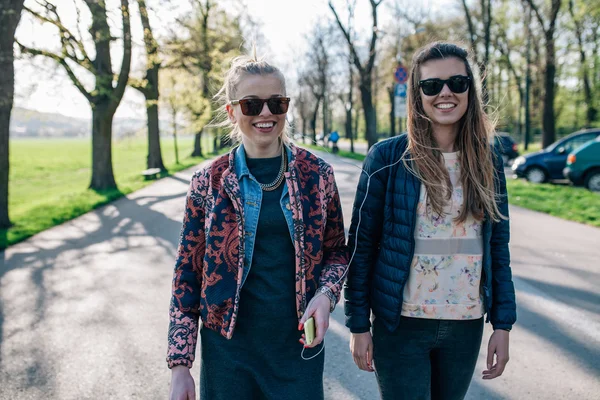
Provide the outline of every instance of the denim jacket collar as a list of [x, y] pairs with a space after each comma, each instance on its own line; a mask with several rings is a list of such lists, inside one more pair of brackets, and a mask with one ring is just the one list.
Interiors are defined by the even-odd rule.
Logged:
[[[246, 176], [250, 176], [250, 172], [247, 165], [246, 159], [246, 155], [243, 143], [241, 143], [233, 153], [234, 169], [236, 176], [240, 179]], [[288, 171], [293, 167], [293, 163], [295, 152], [295, 146], [292, 144], [286, 145], [286, 149], [288, 161]]]
[[250, 172], [247, 165], [246, 158], [245, 150], [243, 144], [240, 144], [235, 152], [235, 162], [234, 166], [237, 177], [241, 179], [242, 177], [250, 175]]

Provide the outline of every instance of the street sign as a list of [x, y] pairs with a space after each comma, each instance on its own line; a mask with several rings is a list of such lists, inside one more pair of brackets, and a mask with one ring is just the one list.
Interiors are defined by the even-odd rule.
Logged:
[[406, 112], [406, 107], [407, 83], [398, 83], [394, 89], [394, 114], [396, 118], [405, 118], [407, 113]]
[[401, 65], [399, 65], [396, 69], [394, 73], [394, 78], [396, 82], [402, 84], [407, 82], [408, 76], [407, 70]]
[[405, 83], [398, 83], [400, 84], [396, 84], [394, 94], [394, 96], [402, 97], [406, 97], [407, 84]]
[[406, 98], [397, 96], [395, 97], [394, 98], [395, 102], [394, 107], [394, 116], [397, 118], [406, 118], [407, 114], [406, 109]]

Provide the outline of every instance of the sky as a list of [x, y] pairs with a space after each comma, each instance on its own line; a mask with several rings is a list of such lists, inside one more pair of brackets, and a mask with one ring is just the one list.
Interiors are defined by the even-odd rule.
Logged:
[[[246, 0], [247, 11], [258, 24], [266, 43], [267, 48], [258, 50], [277, 65], [292, 69], [305, 50], [306, 46], [306, 36], [318, 21], [332, 18], [332, 13], [327, 4], [327, 0]], [[15, 105], [44, 112], [58, 113], [69, 116], [87, 119], [91, 117], [91, 110], [88, 103], [83, 96], [72, 84], [63, 69], [51, 61], [38, 58], [37, 60], [23, 59], [15, 61]], [[52, 29], [41, 27], [39, 23], [24, 16], [15, 35], [21, 42], [55, 50], [58, 45], [58, 36]], [[123, 117], [145, 118], [144, 101], [141, 95], [132, 89], [128, 88], [116, 114], [116, 118]], [[133, 42], [140, 44], [132, 55], [132, 71], [139, 72], [145, 59], [140, 36], [135, 32], [142, 32], [134, 1], [130, 1], [132, 12], [132, 22]], [[160, 9], [150, 15], [151, 23], [155, 26], [168, 26], [174, 19], [176, 15], [185, 10], [186, 0], [176, 0], [179, 7], [175, 10]], [[368, 0], [357, 0], [356, 20], [357, 28], [365, 34], [371, 23], [370, 5]], [[76, 16], [73, 5], [74, 0], [53, 0], [64, 23], [69, 26], [76, 27]], [[433, 15], [449, 7], [457, 8], [458, 0], [425, 0], [421, 2], [428, 4]], [[109, 19], [116, 25], [120, 23], [116, 0], [108, 0], [108, 7], [113, 10], [109, 15]], [[384, 0], [379, 9], [380, 27], [389, 21], [389, 13], [385, 7], [386, 3], [393, 0]], [[119, 68], [121, 56], [118, 46], [113, 47], [113, 62]], [[81, 33], [87, 36], [85, 8], [83, 8]], [[345, 0], [334, 0], [334, 4], [341, 14], [344, 8]], [[88, 88], [93, 87], [93, 80], [85, 78], [85, 74], [80, 74]], [[148, 0], [147, 5], [158, 4], [156, 0]], [[30, 6], [34, 4], [33, 0], [26, 0], [25, 4]], [[160, 17], [160, 24], [155, 23]]]

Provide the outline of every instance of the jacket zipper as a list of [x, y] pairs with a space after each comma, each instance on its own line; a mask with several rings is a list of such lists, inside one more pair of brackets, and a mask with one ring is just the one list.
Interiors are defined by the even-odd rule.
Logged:
[[410, 255], [409, 259], [412, 266], [412, 259], [414, 258], [415, 240], [414, 233], [416, 225], [417, 217], [417, 210], [420, 197], [420, 192], [422, 183], [419, 180], [415, 178], [417, 182], [417, 195], [415, 196], [414, 209], [413, 217], [411, 227], [411, 248]]
[[[484, 310], [486, 314], [486, 321], [490, 319], [490, 314], [488, 297], [487, 282], [487, 276], [484, 264], [482, 262], [482, 286], [483, 292]], [[485, 225], [490, 223], [484, 219], [484, 231], [485, 229]], [[491, 263], [491, 250], [487, 258], [490, 258], [489, 262]], [[485, 239], [484, 235], [481, 240]], [[484, 250], [485, 248], [485, 242], [484, 244]], [[491, 238], [491, 231], [490, 236]]]

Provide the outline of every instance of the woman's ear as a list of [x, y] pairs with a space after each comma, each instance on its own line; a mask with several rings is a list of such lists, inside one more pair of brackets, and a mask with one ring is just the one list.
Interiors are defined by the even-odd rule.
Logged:
[[233, 105], [227, 104], [226, 107], [227, 113], [231, 122], [231, 123], [235, 124], [236, 122], [235, 116], [234, 114], [234, 110], [232, 106]]

